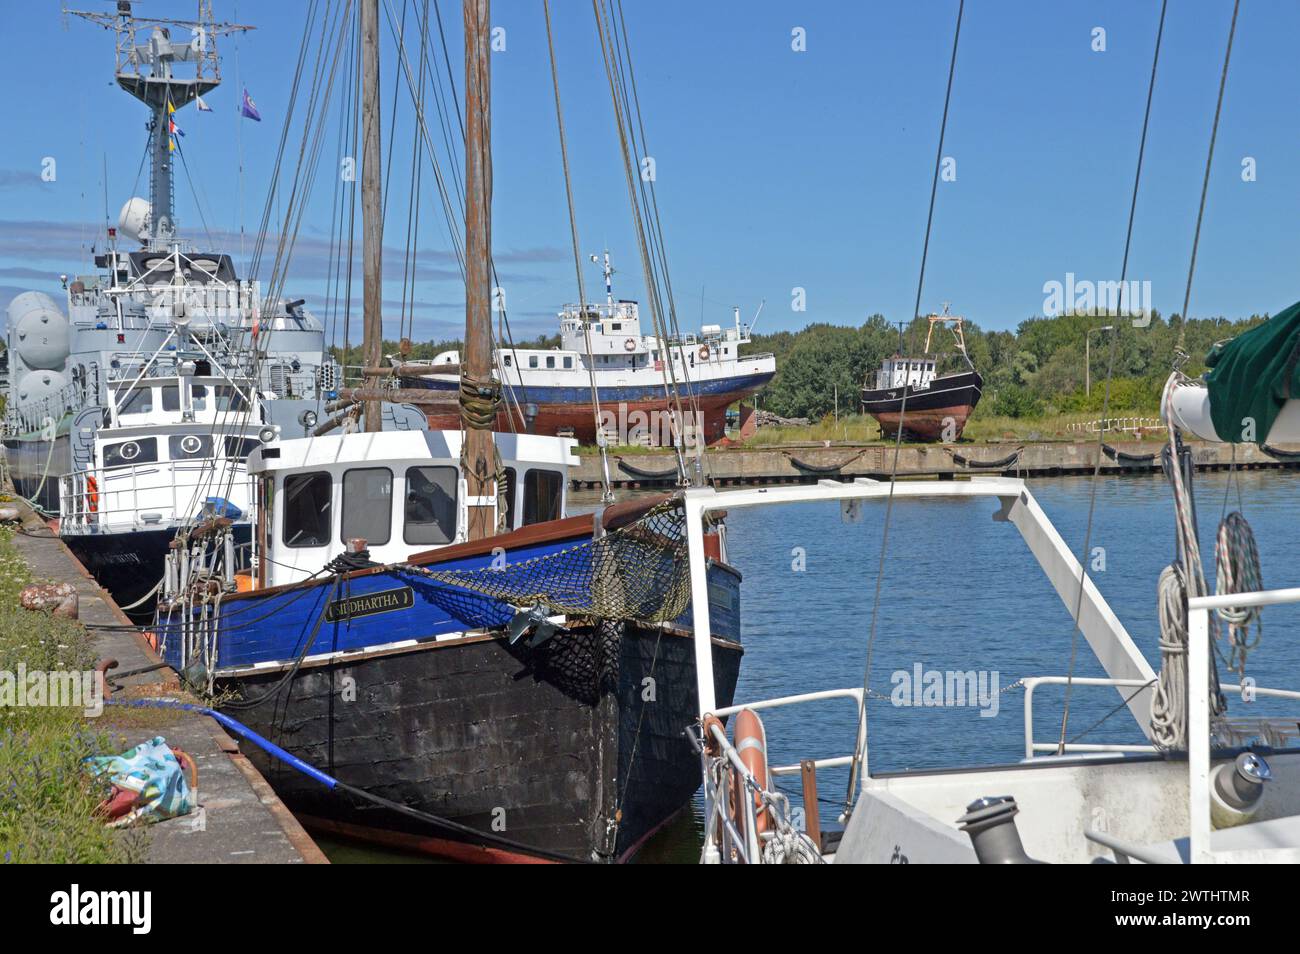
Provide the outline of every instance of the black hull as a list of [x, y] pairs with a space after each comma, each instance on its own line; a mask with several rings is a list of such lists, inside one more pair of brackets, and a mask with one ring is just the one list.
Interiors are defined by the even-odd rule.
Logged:
[[982, 376], [977, 372], [972, 371], [935, 378], [928, 389], [905, 388], [863, 389], [862, 396], [863, 409], [869, 414], [897, 412], [903, 409], [903, 393], [906, 389], [906, 412], [932, 411], [955, 406], [966, 406], [973, 409], [980, 399], [982, 392]]
[[[274, 697], [250, 709], [231, 710], [230, 714], [298, 757], [346, 783], [391, 800], [510, 840], [511, 847], [452, 833], [367, 802], [356, 803], [249, 747], [245, 749], [292, 811], [333, 831], [471, 860], [527, 860], [532, 852], [578, 860], [621, 861], [689, 802], [700, 783], [700, 762], [682, 732], [697, 716], [692, 638], [629, 627], [621, 637], [615, 630], [562, 634], [533, 650], [492, 636], [467, 637], [391, 651], [377, 650], [346, 662], [304, 666]], [[739, 644], [715, 641], [713, 649], [717, 705], [731, 704], [742, 654]], [[272, 688], [284, 673], [275, 669], [217, 681], [254, 698]], [[652, 676], [654, 701], [641, 701]]]
[[879, 422], [884, 433], [896, 434], [901, 425], [905, 433], [926, 439], [956, 440], [961, 434], [967, 420], [982, 396], [982, 377], [975, 371], [935, 377], [928, 388], [916, 389], [910, 386], [903, 388], [863, 389], [862, 408]]
[[64, 432], [55, 437], [52, 447], [50, 441], [11, 437], [4, 441], [7, 464], [15, 490], [19, 495], [32, 501], [47, 513], [58, 514], [60, 509], [59, 492], [59, 477], [71, 471], [70, 437]]
[[[165, 558], [176, 531], [175, 526], [162, 529], [105, 533], [64, 534], [61, 539], [101, 586], [110, 593], [119, 606], [130, 606], [143, 598], [159, 581], [163, 575]], [[127, 611], [130, 616], [143, 621], [152, 620], [155, 599], [151, 598], [139, 606]], [[237, 524], [232, 529], [237, 547], [251, 541], [251, 527], [247, 524]]]

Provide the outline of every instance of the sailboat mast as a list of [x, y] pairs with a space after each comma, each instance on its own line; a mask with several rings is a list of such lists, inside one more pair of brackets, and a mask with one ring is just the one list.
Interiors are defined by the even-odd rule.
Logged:
[[461, 464], [468, 487], [468, 540], [482, 539], [495, 533], [495, 458], [492, 433], [498, 390], [492, 378], [492, 346], [490, 316], [491, 284], [491, 231], [492, 170], [490, 132], [490, 31], [489, 0], [464, 0], [466, 127], [465, 137], [466, 213], [465, 265], [466, 269], [466, 332], [461, 388], [461, 416], [466, 435]]
[[[362, 170], [363, 254], [363, 334], [362, 363], [365, 369], [378, 369], [382, 361], [382, 243], [383, 237], [380, 153], [380, 94], [378, 34], [379, 0], [363, 0], [360, 4], [360, 21], [363, 77], [362, 110], [363, 161]], [[368, 399], [364, 405], [364, 429], [369, 432], [382, 431], [381, 401]], [[372, 394], [380, 382], [368, 377], [362, 384]]]

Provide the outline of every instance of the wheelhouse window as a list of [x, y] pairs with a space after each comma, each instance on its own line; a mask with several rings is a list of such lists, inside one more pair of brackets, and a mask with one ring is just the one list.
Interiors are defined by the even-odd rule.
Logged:
[[211, 435], [193, 435], [176, 435], [169, 437], [169, 458], [174, 461], [197, 458], [207, 458], [212, 456], [213, 439]]
[[524, 484], [524, 526], [559, 519], [561, 515], [561, 505], [563, 485], [562, 474], [552, 471], [534, 469], [526, 472]]
[[555, 356], [547, 356], [546, 361], [546, 366], [549, 370], [555, 368]]
[[128, 414], [151, 413], [154, 408], [154, 400], [153, 389], [149, 387], [138, 387], [131, 390], [124, 400], [119, 403], [119, 414]]
[[538, 368], [538, 357], [535, 355], [529, 355], [529, 368]]
[[225, 455], [230, 458], [245, 459], [261, 443], [253, 438], [243, 438], [226, 436], [224, 440], [225, 446]]
[[324, 472], [287, 475], [284, 479], [283, 538], [286, 547], [318, 547], [327, 545], [330, 539], [332, 482], [329, 474]]
[[456, 533], [458, 470], [453, 467], [420, 466], [408, 468], [405, 473], [406, 485], [404, 508], [404, 542], [411, 544], [427, 544], [438, 545], [451, 543]]
[[247, 404], [243, 396], [236, 387], [228, 385], [218, 385], [214, 387], [215, 397], [215, 410], [219, 412], [239, 412], [247, 409]]
[[344, 472], [343, 480], [341, 539], [344, 543], [353, 538], [364, 538], [370, 546], [384, 545], [389, 541], [391, 534], [392, 500], [392, 472], [387, 468], [357, 468]]
[[103, 449], [103, 466], [107, 468], [154, 462], [158, 461], [157, 439], [153, 437], [140, 439], [105, 445]]
[[166, 385], [161, 388], [162, 404], [163, 411], [176, 411], [180, 410], [180, 405], [179, 388], [175, 385]]
[[571, 369], [573, 366], [573, 360], [572, 356], [565, 356], [563, 359], [563, 367], [566, 369]]

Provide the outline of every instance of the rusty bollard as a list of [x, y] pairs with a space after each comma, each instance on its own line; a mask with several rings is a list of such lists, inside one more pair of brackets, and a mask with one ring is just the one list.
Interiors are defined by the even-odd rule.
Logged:
[[68, 582], [61, 583], [35, 583], [25, 586], [20, 593], [20, 605], [27, 610], [49, 610], [54, 617], [76, 620], [79, 616], [79, 599], [75, 587]]

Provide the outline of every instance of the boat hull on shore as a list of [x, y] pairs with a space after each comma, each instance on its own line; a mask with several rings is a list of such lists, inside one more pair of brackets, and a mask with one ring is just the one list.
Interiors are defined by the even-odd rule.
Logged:
[[982, 377], [976, 370], [934, 378], [925, 389], [911, 386], [871, 389], [864, 389], [862, 395], [862, 409], [877, 420], [885, 436], [896, 436], [901, 425], [905, 436], [926, 440], [954, 441], [960, 438], [969, 417], [982, 396]]
[[[665, 413], [675, 406], [665, 397], [662, 382], [656, 385], [600, 387], [599, 392], [605, 431], [618, 433], [621, 443], [638, 443], [638, 432], [653, 445], [664, 446], [673, 443]], [[583, 444], [596, 443], [596, 427], [589, 384], [567, 387], [529, 386], [512, 388], [519, 403], [535, 406], [537, 413], [530, 432], [545, 435], [570, 433]], [[740, 376], [682, 383], [682, 407], [688, 411], [698, 405], [704, 443], [713, 444], [725, 437], [726, 408], [754, 394], [773, 378], [775, 370]], [[402, 387], [456, 393], [460, 384], [457, 376], [444, 374], [400, 378]], [[425, 407], [430, 429], [457, 429], [460, 425], [458, 405]], [[499, 411], [495, 429], [504, 431], [523, 430], [513, 399]]]

